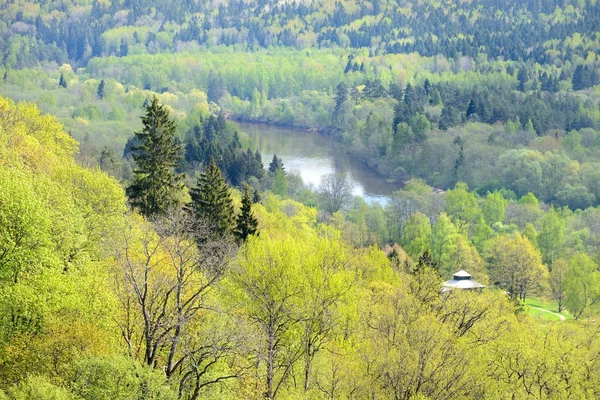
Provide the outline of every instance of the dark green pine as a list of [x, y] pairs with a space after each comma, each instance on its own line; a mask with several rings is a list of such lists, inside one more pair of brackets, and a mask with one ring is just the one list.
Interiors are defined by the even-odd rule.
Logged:
[[132, 155], [136, 163], [133, 182], [127, 189], [127, 193], [133, 206], [139, 209], [142, 214], [146, 216], [161, 214], [172, 208], [181, 206], [182, 175], [174, 172], [182, 156], [181, 146], [175, 138], [175, 123], [170, 119], [168, 110], [158, 103], [158, 98], [154, 96], [151, 102], [146, 108], [146, 115], [142, 117], [143, 131], [135, 133], [138, 140], [139, 145], [132, 148]]
[[192, 207], [195, 216], [199, 221], [207, 221], [216, 234], [225, 235], [230, 233], [234, 223], [234, 213], [233, 204], [228, 187], [214, 159], [211, 158], [210, 162], [206, 169], [198, 179], [196, 187], [191, 189], [190, 193], [192, 200]]
[[257, 234], [258, 228], [258, 222], [252, 214], [251, 205], [252, 207], [252, 196], [250, 187], [246, 184], [244, 191], [240, 213], [236, 219], [236, 227], [234, 231], [234, 234], [239, 241], [246, 241], [248, 236]]

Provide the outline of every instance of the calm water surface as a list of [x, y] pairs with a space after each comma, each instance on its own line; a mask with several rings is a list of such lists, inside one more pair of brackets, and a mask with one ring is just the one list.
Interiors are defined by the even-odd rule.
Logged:
[[401, 183], [390, 183], [383, 176], [359, 161], [354, 159], [343, 151], [340, 144], [331, 139], [313, 132], [263, 124], [245, 123], [239, 123], [240, 129], [247, 134], [254, 147], [260, 151], [264, 163], [267, 167], [275, 153], [281, 158], [287, 171], [298, 171], [304, 182], [318, 187], [322, 176], [331, 173], [341, 173], [346, 175], [353, 186], [353, 193], [362, 197], [369, 203], [387, 204], [392, 193], [401, 187]]

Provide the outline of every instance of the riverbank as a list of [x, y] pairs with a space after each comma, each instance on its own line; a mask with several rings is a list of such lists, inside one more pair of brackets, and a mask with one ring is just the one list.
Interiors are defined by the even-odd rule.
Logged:
[[313, 133], [334, 141], [341, 146], [342, 149], [347, 155], [383, 177], [388, 183], [400, 185], [402, 187], [412, 178], [408, 175], [394, 176], [392, 172], [381, 169], [378, 164], [374, 164], [352, 152], [343, 142], [341, 131], [331, 128], [327, 128], [311, 127], [292, 124], [279, 121], [266, 121], [259, 119], [250, 119], [237, 117], [228, 113], [225, 117], [231, 121], [240, 124], [247, 124], [268, 126], [273, 126], [284, 129]]
[[268, 163], [274, 154], [283, 160], [286, 170], [298, 172], [306, 184], [318, 187], [322, 176], [333, 173], [346, 175], [353, 186], [353, 194], [363, 197], [369, 203], [387, 204], [394, 192], [402, 187], [401, 183], [388, 181], [387, 177], [381, 174], [350, 154], [336, 139], [315, 131], [293, 127], [284, 127], [280, 125], [236, 121], [240, 130], [247, 135], [251, 147], [259, 151], [265, 163]]

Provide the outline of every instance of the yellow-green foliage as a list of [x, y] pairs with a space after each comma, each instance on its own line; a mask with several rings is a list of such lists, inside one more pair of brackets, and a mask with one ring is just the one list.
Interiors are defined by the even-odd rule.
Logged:
[[[198, 247], [168, 220], [151, 222], [127, 211], [124, 194], [118, 183], [99, 171], [82, 168], [73, 161], [78, 146], [52, 117], [41, 115], [37, 107], [0, 100], [0, 398], [19, 399], [175, 399], [181, 389], [182, 398], [236, 399], [240, 398], [315, 399], [343, 398], [498, 399], [592, 399], [600, 397], [600, 342], [597, 321], [569, 321], [545, 326], [518, 310], [503, 291], [488, 289], [482, 293], [440, 292], [441, 277], [427, 265], [416, 267], [406, 255], [392, 265], [380, 248], [347, 241], [343, 216], [335, 214], [329, 226], [320, 222], [316, 209], [268, 193], [253, 209], [261, 231], [222, 263], [214, 265], [210, 248]], [[468, 265], [480, 275], [483, 261], [465, 236], [469, 226], [453, 225], [464, 217], [479, 225], [484, 216], [494, 222], [502, 212], [486, 205], [482, 215], [472, 215], [458, 205], [470, 194], [459, 185], [451, 194], [455, 200], [426, 235], [420, 227], [427, 221], [411, 220], [413, 235], [433, 244], [433, 257], [445, 269]], [[517, 273], [525, 281], [541, 267], [541, 255], [524, 236], [505, 234], [496, 236], [486, 248], [488, 267], [503, 273], [492, 278], [506, 281]], [[596, 274], [593, 260], [572, 259], [577, 277]], [[147, 363], [148, 340], [156, 344], [153, 362]], [[196, 398], [192, 382], [208, 383], [221, 378], [220, 382], [200, 387]], [[524, 248], [532, 271], [521, 272]], [[423, 190], [415, 181], [406, 187], [416, 193]]]
[[108, 274], [105, 241], [111, 237], [126, 211], [124, 194], [118, 183], [98, 171], [84, 169], [75, 164], [73, 156], [77, 149], [77, 143], [62, 131], [62, 127], [53, 117], [42, 115], [34, 105], [23, 103], [17, 105], [5, 99], [0, 99], [0, 107], [3, 117], [0, 121], [0, 249], [0, 298], [2, 312], [0, 316], [0, 357], [2, 380], [6, 384], [19, 381], [29, 374], [48, 374], [60, 377], [76, 358], [89, 354], [103, 354], [110, 351], [115, 338], [110, 321], [114, 303], [108, 287]]

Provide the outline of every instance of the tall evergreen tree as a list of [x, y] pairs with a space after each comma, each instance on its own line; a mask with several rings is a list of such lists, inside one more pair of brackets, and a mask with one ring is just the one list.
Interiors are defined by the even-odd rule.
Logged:
[[139, 208], [142, 214], [148, 216], [165, 212], [169, 209], [180, 205], [181, 191], [183, 187], [182, 176], [174, 171], [180, 160], [182, 151], [181, 146], [175, 139], [175, 123], [170, 119], [168, 110], [158, 103], [158, 99], [155, 95], [146, 109], [146, 114], [142, 119], [144, 127], [142, 131], [135, 134], [139, 144], [132, 148], [132, 155], [137, 167], [134, 171], [134, 179], [131, 186], [127, 188], [127, 193], [133, 206]]
[[61, 73], [59, 80], [59, 86], [65, 88], [67, 88], [67, 82], [65, 78], [63, 73]]
[[278, 169], [280, 169], [285, 172], [285, 169], [282, 160], [275, 155], [277, 154], [274, 154], [273, 158], [270, 164], [268, 169], [269, 173], [274, 174], [275, 174]]
[[339, 83], [336, 89], [335, 100], [335, 106], [334, 110], [332, 114], [332, 121], [334, 125], [339, 128], [343, 127], [344, 119], [344, 104], [348, 99], [348, 89], [344, 83]]
[[519, 83], [518, 87], [519, 91], [524, 92], [525, 92], [525, 86], [528, 80], [528, 76], [526, 70], [524, 66], [522, 66], [519, 70], [518, 72], [517, 79]]
[[191, 189], [192, 207], [195, 217], [199, 220], [207, 221], [211, 226], [215, 233], [222, 235], [229, 234], [234, 224], [234, 215], [233, 204], [228, 187], [222, 174], [214, 159], [211, 159], [209, 164], [206, 169], [199, 177], [195, 188]]
[[236, 227], [233, 233], [239, 241], [245, 241], [249, 235], [253, 235], [257, 233], [258, 229], [258, 222], [252, 214], [251, 205], [252, 207], [252, 200], [251, 189], [249, 185], [245, 185], [240, 213], [236, 219]]
[[99, 84], [97, 91], [97, 96], [99, 100], [103, 100], [104, 96], [105, 81], [102, 79]]

